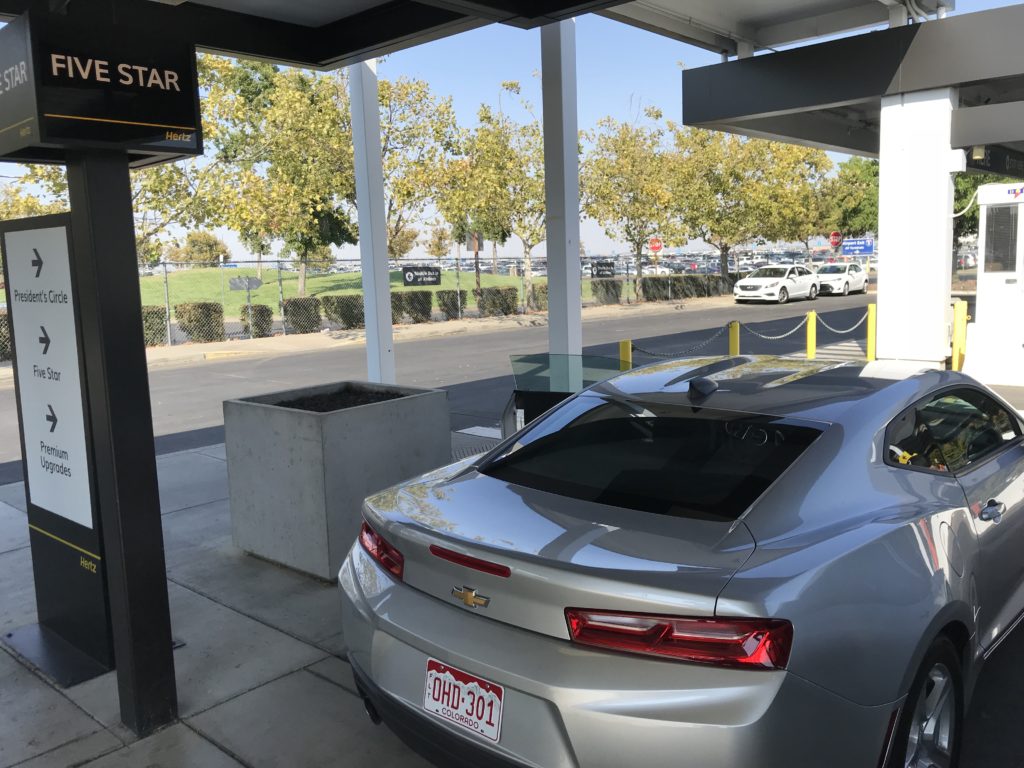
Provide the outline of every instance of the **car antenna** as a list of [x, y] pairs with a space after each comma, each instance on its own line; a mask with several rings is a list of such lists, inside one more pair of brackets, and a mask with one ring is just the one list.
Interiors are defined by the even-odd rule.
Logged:
[[691, 400], [701, 399], [705, 398], [717, 390], [719, 386], [715, 380], [705, 377], [697, 377], [690, 380], [688, 392]]

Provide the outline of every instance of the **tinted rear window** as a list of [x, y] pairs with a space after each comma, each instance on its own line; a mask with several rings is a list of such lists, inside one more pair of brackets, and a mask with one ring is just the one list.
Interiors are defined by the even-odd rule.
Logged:
[[791, 465], [822, 432], [818, 428], [788, 419], [684, 406], [613, 400], [583, 395], [554, 411], [520, 436], [520, 440], [490, 460], [480, 471], [503, 481], [577, 499], [665, 515], [720, 520], [735, 520]]

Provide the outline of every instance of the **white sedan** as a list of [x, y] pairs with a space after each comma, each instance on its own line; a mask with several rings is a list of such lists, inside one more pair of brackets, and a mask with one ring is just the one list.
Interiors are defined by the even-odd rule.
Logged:
[[737, 282], [734, 287], [734, 298], [736, 302], [752, 300], [772, 301], [785, 304], [790, 298], [806, 298], [813, 301], [818, 295], [818, 277], [804, 266], [770, 266], [759, 268]]
[[818, 270], [819, 290], [821, 294], [833, 294], [846, 295], [852, 292], [867, 292], [867, 273], [856, 263], [834, 264], [825, 264]]

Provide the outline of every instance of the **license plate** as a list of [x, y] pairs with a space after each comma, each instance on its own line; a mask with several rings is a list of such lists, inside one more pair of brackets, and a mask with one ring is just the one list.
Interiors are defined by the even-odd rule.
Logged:
[[497, 743], [500, 736], [504, 687], [454, 668], [432, 658], [427, 661], [423, 709], [437, 716], [454, 723], [477, 735]]

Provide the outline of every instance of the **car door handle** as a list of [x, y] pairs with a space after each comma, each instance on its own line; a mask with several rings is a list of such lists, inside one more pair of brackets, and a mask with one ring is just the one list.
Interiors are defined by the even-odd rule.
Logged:
[[994, 500], [989, 500], [986, 506], [979, 512], [979, 519], [998, 523], [1005, 512], [1006, 508], [1005, 504]]

